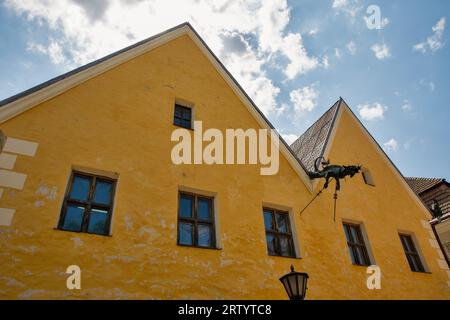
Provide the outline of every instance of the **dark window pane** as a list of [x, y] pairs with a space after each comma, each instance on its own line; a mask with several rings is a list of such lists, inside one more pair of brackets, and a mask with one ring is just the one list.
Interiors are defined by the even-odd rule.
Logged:
[[403, 236], [401, 237], [404, 249], [407, 252], [414, 252], [414, 251], [408, 238], [408, 236]]
[[360, 265], [364, 265], [368, 264], [365, 256], [364, 249], [362, 247], [356, 246], [355, 248], [357, 253], [358, 261]]
[[414, 245], [412, 242], [412, 240], [410, 236], [405, 236], [405, 240], [406, 240], [405, 242], [407, 246], [407, 250], [410, 252], [416, 252]]
[[204, 247], [211, 247], [212, 245], [212, 241], [211, 228], [209, 225], [205, 225], [199, 224], [198, 227], [198, 245]]
[[292, 256], [292, 253], [289, 238], [282, 236], [279, 237], [280, 255], [283, 256]]
[[190, 119], [191, 113], [191, 108], [187, 107], [179, 106], [181, 105], [176, 105], [175, 110], [176, 111], [175, 115], [179, 117], [185, 118], [189, 117]]
[[197, 212], [197, 218], [203, 220], [211, 220], [211, 200], [209, 199], [202, 198], [198, 198], [197, 207], [198, 205]]
[[418, 254], [417, 253], [414, 257], [415, 263], [417, 266], [417, 267], [416, 271], [425, 272], [424, 266], [423, 265]]
[[285, 214], [278, 214], [277, 212], [276, 216], [278, 229], [279, 232], [289, 232], [288, 228], [287, 215]]
[[91, 179], [89, 178], [79, 176], [75, 176], [73, 180], [72, 189], [70, 194], [70, 198], [76, 200], [86, 201], [88, 200], [91, 181]]
[[264, 211], [264, 219], [265, 229], [268, 230], [272, 230], [274, 229], [273, 222], [273, 216], [272, 212], [268, 211]]
[[425, 270], [423, 266], [422, 262], [417, 251], [412, 238], [410, 235], [400, 235], [400, 237], [407, 259], [409, 264], [412, 271], [420, 272], [424, 272]]
[[408, 262], [412, 271], [418, 271], [419, 269], [417, 264], [413, 256], [407, 254], [407, 256]]
[[345, 234], [347, 240], [349, 252], [351, 257], [352, 263], [356, 265], [370, 265], [370, 261], [365, 244], [365, 242], [362, 236], [361, 230], [359, 225], [347, 224], [343, 223]]
[[189, 245], [193, 245], [193, 226], [191, 223], [179, 222], [179, 242], [180, 244]]
[[191, 128], [191, 122], [190, 120], [186, 120], [182, 119], [179, 121], [179, 125], [185, 128]]
[[353, 242], [357, 243], [359, 242], [358, 240], [359, 236], [358, 238], [356, 227], [352, 226], [350, 226], [351, 234], [353, 241]]
[[112, 183], [107, 181], [101, 181], [97, 180], [96, 182], [94, 196], [93, 202], [99, 204], [109, 205], [111, 202]]
[[344, 227], [346, 238], [348, 242], [353, 242], [351, 236], [351, 234], [349, 228], [351, 228], [347, 225], [344, 225]]
[[357, 258], [356, 257], [356, 253], [354, 252], [354, 248], [350, 246], [348, 246], [349, 252], [351, 257], [352, 263], [353, 264], [358, 264]]
[[81, 227], [85, 208], [80, 206], [68, 205], [63, 226], [64, 231], [65, 230], [74, 231], [81, 231]]
[[180, 217], [185, 217], [192, 218], [193, 216], [193, 205], [194, 199], [192, 196], [186, 195], [180, 195], [179, 214]]
[[191, 128], [191, 126], [192, 112], [190, 108], [177, 105], [175, 105], [174, 120], [174, 124], [180, 126], [187, 128]]
[[276, 251], [275, 238], [272, 234], [266, 234], [266, 238], [268, 249], [269, 254], [274, 255], [276, 255]]
[[174, 120], [174, 124], [178, 126], [180, 126], [186, 128], [191, 128], [191, 124], [190, 121], [187, 121], [180, 118], [175, 118]]
[[108, 211], [96, 209], [92, 209], [91, 212], [89, 219], [88, 231], [89, 233], [104, 234], [106, 233], [106, 224], [108, 217]]

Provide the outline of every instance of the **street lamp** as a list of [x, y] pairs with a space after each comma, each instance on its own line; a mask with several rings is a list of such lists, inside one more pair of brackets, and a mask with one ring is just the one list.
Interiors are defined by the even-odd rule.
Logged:
[[307, 281], [309, 277], [307, 273], [295, 272], [294, 268], [291, 264], [291, 272], [283, 276], [279, 279], [282, 283], [288, 295], [290, 300], [302, 300], [305, 298], [307, 287]]

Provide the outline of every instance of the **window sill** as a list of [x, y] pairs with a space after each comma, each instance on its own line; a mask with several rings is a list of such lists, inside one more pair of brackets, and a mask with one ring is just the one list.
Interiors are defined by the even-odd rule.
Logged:
[[374, 264], [365, 265], [363, 264], [352, 264], [354, 263], [350, 264], [355, 267], [361, 267], [366, 268]]
[[77, 231], [66, 230], [55, 227], [54, 226], [53, 230], [58, 231], [71, 233], [82, 234], [94, 236], [105, 237], [112, 237], [112, 235], [110, 234], [103, 235], [101, 234], [92, 233]]
[[289, 256], [284, 256], [276, 255], [268, 254], [269, 257], [277, 258], [290, 259], [298, 259], [298, 260], [302, 259], [301, 257]]
[[177, 126], [176, 127], [185, 129], [189, 130], [194, 131], [194, 128], [190, 127], [186, 127], [179, 125], [173, 123], [173, 126]]
[[418, 274], [432, 274], [432, 272], [426, 271], [417, 271], [411, 270], [411, 272]]
[[205, 247], [192, 245], [178, 244], [177, 242], [177, 246], [189, 248], [203, 249], [212, 250], [222, 250], [222, 248], [210, 247]]

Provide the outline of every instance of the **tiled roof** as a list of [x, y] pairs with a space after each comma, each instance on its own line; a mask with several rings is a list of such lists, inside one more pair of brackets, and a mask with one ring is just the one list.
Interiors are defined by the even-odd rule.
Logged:
[[416, 194], [419, 194], [426, 190], [427, 190], [444, 181], [445, 181], [445, 179], [439, 178], [431, 178], [411, 177], [405, 177], [405, 178], [407, 182]]
[[299, 160], [300, 160], [305, 168], [310, 171], [314, 171], [314, 161], [319, 157], [323, 156], [324, 151], [331, 131], [332, 130], [339, 107], [342, 100], [340, 99], [311, 126], [294, 142], [290, 146]]

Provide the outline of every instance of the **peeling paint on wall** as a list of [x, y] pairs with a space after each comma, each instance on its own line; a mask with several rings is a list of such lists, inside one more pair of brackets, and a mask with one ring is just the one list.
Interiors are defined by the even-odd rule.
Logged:
[[29, 299], [36, 295], [40, 295], [45, 293], [48, 291], [44, 290], [34, 289], [29, 289], [18, 295], [18, 299]]
[[45, 201], [39, 200], [34, 202], [34, 207], [38, 208], [41, 207], [45, 205]]
[[132, 231], [133, 227], [133, 223], [131, 217], [129, 215], [125, 215], [124, 217], [124, 221], [126, 226], [127, 231]]
[[76, 248], [78, 248], [82, 246], [83, 244], [83, 240], [81, 238], [77, 237], [72, 237], [71, 240], [73, 241], [75, 249]]
[[57, 187], [55, 186], [51, 187], [44, 185], [40, 185], [36, 191], [36, 194], [39, 195], [44, 196], [47, 200], [51, 200], [52, 201], [56, 199], [57, 195]]
[[160, 237], [161, 234], [154, 228], [150, 227], [145, 227], [143, 226], [139, 229], [138, 234], [141, 237], [145, 235], [146, 233], [149, 237], [148, 238], [148, 240], [153, 240], [159, 237]]

